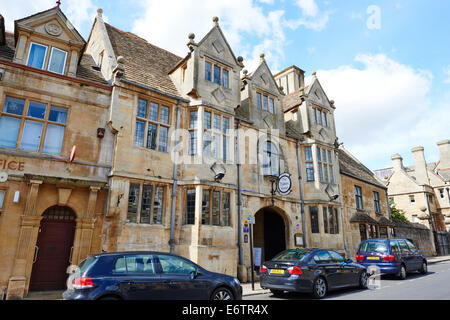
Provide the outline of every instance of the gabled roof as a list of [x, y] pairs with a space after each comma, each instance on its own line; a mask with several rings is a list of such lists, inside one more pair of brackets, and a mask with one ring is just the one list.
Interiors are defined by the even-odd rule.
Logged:
[[15, 41], [17, 41], [18, 34], [17, 33], [17, 25], [26, 20], [42, 15], [44, 15], [53, 11], [65, 22], [65, 25], [69, 25], [71, 26], [70, 30], [75, 34], [75, 37], [77, 37], [79, 41], [83, 42], [85, 44], [86, 42], [79, 32], [78, 32], [76, 28], [72, 26], [72, 25], [66, 16], [61, 9], [57, 6], [56, 5], [55, 7], [39, 12], [23, 18], [14, 21], [15, 29]]
[[[302, 104], [302, 99], [300, 95], [300, 91], [302, 91], [300, 89], [284, 96], [283, 99], [283, 111], [285, 112], [289, 110]], [[309, 87], [310, 86], [307, 86], [303, 89], [306, 91]]]
[[379, 187], [384, 189], [388, 189], [382, 182], [377, 179], [374, 173], [360, 162], [352, 155], [346, 150], [342, 147], [340, 147], [338, 156], [339, 160], [340, 172], [343, 174], [362, 181]]
[[162, 49], [131, 33], [120, 30], [106, 23], [105, 25], [112, 47], [117, 57], [122, 56], [125, 58], [124, 68], [125, 72], [124, 78], [131, 81], [175, 95], [179, 95], [178, 91], [170, 78], [169, 73], [176, 64], [180, 62], [182, 58], [166, 50]]

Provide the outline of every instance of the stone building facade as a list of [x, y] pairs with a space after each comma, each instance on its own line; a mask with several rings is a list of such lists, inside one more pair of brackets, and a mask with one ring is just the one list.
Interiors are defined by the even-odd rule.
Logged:
[[402, 157], [398, 154], [392, 156], [393, 167], [374, 171], [387, 185], [390, 202], [395, 205], [398, 209], [405, 211], [407, 217], [410, 222], [419, 223], [435, 231], [446, 231], [450, 230], [450, 161], [450, 140], [445, 140], [437, 143], [440, 153], [440, 160], [436, 163], [427, 163], [425, 159], [424, 148], [419, 146], [411, 149], [414, 157], [414, 166], [404, 166]]
[[339, 149], [339, 157], [342, 189], [344, 208], [344, 231], [346, 251], [352, 259], [354, 258], [360, 242], [364, 240], [376, 238], [390, 238], [396, 236], [395, 229], [395, 225], [390, 219], [390, 212], [387, 200], [387, 187], [376, 177], [374, 173], [367, 168], [347, 150], [342, 145]]
[[[134, 34], [120, 30], [104, 22], [100, 8], [87, 41], [78, 34], [59, 8], [54, 8], [17, 21], [14, 33], [0, 32], [0, 90], [1, 98], [0, 129], [8, 133], [0, 136], [0, 178], [7, 175], [6, 180], [0, 183], [0, 251], [3, 258], [0, 267], [0, 285], [7, 288], [8, 298], [21, 298], [29, 291], [64, 287], [58, 282], [65, 279], [64, 269], [71, 263], [76, 265], [90, 253], [147, 250], [170, 252], [184, 256], [212, 271], [227, 273], [247, 281], [250, 265], [249, 220], [254, 220], [253, 231], [256, 265], [287, 248], [308, 247], [330, 247], [351, 256], [358, 240], [358, 230], [348, 217], [355, 213], [351, 188], [354, 184], [364, 183], [366, 214], [378, 220], [386, 211], [384, 188], [368, 178], [357, 159], [352, 163], [341, 159], [334, 118], [335, 104], [327, 96], [314, 72], [310, 84], [305, 85], [304, 71], [294, 65], [273, 75], [262, 54], [258, 68], [250, 73], [244, 69], [243, 58], [235, 56], [215, 17], [211, 29], [198, 43], [192, 33], [187, 38], [188, 54], [183, 58], [151, 44]], [[282, 173], [290, 176], [291, 189], [282, 195], [276, 189], [276, 180]], [[379, 190], [381, 215], [370, 210], [370, 193]], [[46, 270], [58, 260], [58, 278], [51, 285]], [[64, 244], [58, 253], [51, 253], [59, 248], [54, 241]], [[342, 171], [342, 164], [353, 170]]]
[[91, 57], [83, 52], [85, 41], [72, 26], [60, 9], [56, 7], [16, 21], [14, 34], [1, 30], [0, 57], [0, 164], [0, 257], [0, 286], [7, 288], [7, 299], [22, 298], [30, 290], [46, 290], [64, 287], [67, 276], [66, 269], [69, 263], [78, 264], [90, 253], [99, 252], [102, 246], [102, 229], [107, 193], [107, 175], [111, 168], [112, 134], [106, 129], [108, 110], [110, 104], [111, 88], [98, 71], [91, 68], [95, 65]]

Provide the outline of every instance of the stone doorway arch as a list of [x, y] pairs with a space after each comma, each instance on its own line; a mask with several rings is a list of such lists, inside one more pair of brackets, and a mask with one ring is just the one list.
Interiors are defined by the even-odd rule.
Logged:
[[255, 215], [254, 236], [254, 247], [262, 249], [261, 263], [271, 259], [280, 252], [286, 250], [288, 241], [288, 223], [286, 219], [286, 215], [283, 210], [277, 207], [266, 207], [259, 210]]

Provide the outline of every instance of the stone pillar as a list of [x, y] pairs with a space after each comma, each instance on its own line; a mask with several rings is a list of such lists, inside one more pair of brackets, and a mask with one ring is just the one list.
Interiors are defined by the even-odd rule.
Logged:
[[203, 190], [202, 186], [198, 185], [195, 190], [196, 190], [195, 203], [195, 215], [194, 224], [191, 235], [191, 240], [190, 259], [196, 263], [199, 263], [199, 254], [198, 250], [199, 250], [200, 233], [202, 218], [202, 198]]
[[32, 180], [30, 188], [26, 202], [24, 213], [21, 218], [21, 222], [19, 238], [16, 250], [16, 254], [13, 267], [13, 273], [9, 280], [6, 299], [22, 299], [27, 292], [28, 287], [31, 274], [40, 223], [42, 216], [38, 216], [36, 209], [37, 198], [40, 184], [43, 182], [41, 181]]
[[415, 176], [417, 181], [420, 185], [428, 185], [430, 184], [429, 177], [427, 171], [426, 161], [424, 155], [424, 148], [420, 146], [411, 149], [414, 159], [415, 172]]
[[95, 222], [95, 210], [97, 199], [98, 191], [101, 189], [98, 187], [91, 187], [88, 201], [85, 213], [80, 217], [76, 219], [76, 226], [74, 243], [73, 248], [74, 246], [72, 257], [72, 264], [77, 265], [84, 259], [85, 259], [90, 252], [91, 246], [92, 237], [94, 232]]
[[72, 49], [71, 51], [70, 58], [68, 55], [68, 59], [70, 59], [68, 67], [67, 75], [71, 77], [75, 77], [76, 75], [77, 68], [78, 64], [78, 52], [76, 49]]

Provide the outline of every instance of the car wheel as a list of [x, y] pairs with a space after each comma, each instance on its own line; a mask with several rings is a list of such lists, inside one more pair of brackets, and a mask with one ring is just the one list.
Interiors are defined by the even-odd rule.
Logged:
[[325, 279], [321, 277], [319, 277], [314, 280], [313, 289], [313, 296], [318, 299], [321, 299], [325, 297], [327, 293], [327, 285]]
[[424, 260], [422, 263], [422, 266], [420, 270], [419, 271], [420, 273], [425, 274], [428, 272], [427, 268], [427, 264]]
[[270, 291], [274, 296], [278, 296], [282, 295], [284, 291], [280, 290], [269, 289], [271, 290]]
[[368, 287], [368, 275], [366, 271], [362, 271], [360, 275], [359, 285], [361, 289], [367, 289]]
[[397, 277], [401, 280], [407, 279], [406, 278], [407, 274], [406, 273], [406, 269], [404, 265], [401, 265], [401, 267], [397, 274]]
[[211, 300], [232, 300], [234, 299], [233, 295], [229, 289], [222, 287], [217, 289], [213, 292]]

